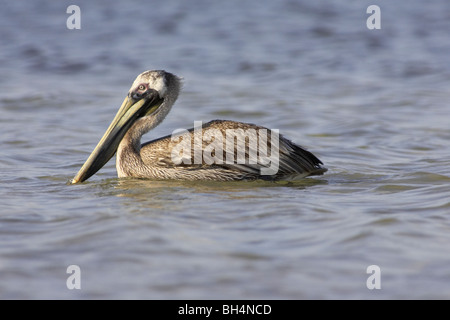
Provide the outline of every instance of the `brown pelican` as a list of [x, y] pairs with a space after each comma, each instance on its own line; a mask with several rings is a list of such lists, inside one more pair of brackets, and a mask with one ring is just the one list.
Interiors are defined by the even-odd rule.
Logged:
[[[141, 145], [140, 141], [142, 136], [162, 122], [177, 99], [181, 88], [181, 79], [173, 74], [161, 70], [145, 71], [136, 78], [120, 108], [106, 132], [92, 153], [71, 182], [76, 183], [83, 182], [93, 175], [107, 163], [117, 151], [116, 166], [119, 177], [133, 177], [153, 179], [196, 180], [212, 180], [221, 181], [262, 179], [269, 180], [287, 180], [322, 174], [327, 170], [316, 156], [280, 135], [275, 131], [251, 124], [222, 120], [216, 120], [188, 130], [184, 130], [183, 134], [163, 137]], [[226, 142], [232, 141], [233, 148], [221, 145], [226, 141], [218, 138], [221, 134], [225, 137], [230, 131], [235, 135]], [[234, 145], [235, 139], [239, 140], [241, 134], [247, 135], [242, 146]], [[270, 161], [258, 161], [271, 150]], [[202, 139], [202, 134], [214, 132], [214, 139], [210, 136]], [[250, 144], [253, 137], [261, 144]], [[274, 171], [267, 170], [275, 162]], [[239, 161], [238, 155], [243, 156], [244, 161]], [[209, 157], [202, 157], [206, 153]], [[189, 148], [188, 152], [181, 153]]]

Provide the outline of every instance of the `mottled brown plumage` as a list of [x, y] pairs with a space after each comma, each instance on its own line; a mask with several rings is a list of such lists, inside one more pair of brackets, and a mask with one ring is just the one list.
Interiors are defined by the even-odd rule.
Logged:
[[[280, 163], [278, 172], [273, 175], [260, 175], [260, 164], [249, 164], [249, 147], [248, 138], [245, 142], [245, 163], [240, 165], [234, 155], [234, 163], [226, 163], [226, 141], [222, 141], [222, 155], [223, 163], [219, 163], [207, 164], [202, 156], [202, 163], [194, 163], [195, 156], [194, 151], [194, 128], [188, 130], [192, 148], [190, 155], [191, 163], [185, 163], [175, 164], [172, 160], [171, 156], [173, 148], [177, 146], [179, 142], [170, 135], [142, 144], [140, 151], [133, 149], [131, 141], [127, 141], [127, 146], [119, 155], [118, 163], [123, 166], [123, 171], [129, 176], [157, 179], [209, 180], [223, 181], [249, 179], [267, 179], [271, 180], [300, 178], [305, 176], [322, 174], [327, 170], [321, 166], [322, 162], [312, 154], [280, 135], [279, 140], [279, 155]], [[271, 143], [271, 131], [266, 128], [252, 124], [223, 120], [215, 120], [202, 125], [202, 132], [213, 129], [218, 129], [224, 138], [227, 130], [241, 129], [247, 131], [253, 129], [258, 133], [261, 128], [267, 130], [268, 151], [270, 155]], [[213, 142], [208, 141], [201, 141], [202, 150]], [[233, 154], [237, 154], [237, 143], [234, 143]]]

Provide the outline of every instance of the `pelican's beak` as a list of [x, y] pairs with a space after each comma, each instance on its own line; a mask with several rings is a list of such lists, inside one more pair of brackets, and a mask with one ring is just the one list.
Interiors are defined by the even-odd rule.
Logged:
[[129, 96], [126, 97], [121, 106], [114, 119], [92, 153], [77, 174], [70, 182], [72, 184], [83, 182], [93, 175], [105, 165], [114, 155], [123, 137], [137, 119], [152, 113], [160, 106], [163, 100], [159, 96], [158, 92], [149, 89], [149, 93], [139, 100], [137, 100]]

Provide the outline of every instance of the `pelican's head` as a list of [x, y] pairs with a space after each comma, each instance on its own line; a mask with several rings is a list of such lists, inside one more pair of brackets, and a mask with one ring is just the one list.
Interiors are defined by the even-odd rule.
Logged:
[[159, 124], [169, 112], [171, 107], [177, 99], [181, 86], [181, 80], [176, 76], [162, 70], [145, 71], [136, 78], [114, 119], [96, 147], [77, 174], [70, 183], [78, 183], [86, 180], [93, 175], [109, 161], [115, 153], [121, 141], [129, 129], [138, 121], [144, 121], [147, 125], [143, 126], [142, 134]]

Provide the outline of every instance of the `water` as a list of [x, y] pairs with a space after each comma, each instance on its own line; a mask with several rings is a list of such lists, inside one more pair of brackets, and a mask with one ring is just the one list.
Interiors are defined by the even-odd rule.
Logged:
[[[154, 299], [380, 299], [450, 298], [450, 150], [449, 108], [450, 94], [450, 2], [435, 0], [431, 6], [420, 1], [302, 1], [288, 0], [269, 2], [249, 1], [128, 1], [120, 5], [105, 1], [57, 1], [9, 2], [2, 4], [0, 19], [0, 145], [0, 299], [86, 298], [125, 299], [137, 298]], [[164, 69], [185, 78], [184, 90], [165, 123], [144, 137], [144, 141], [170, 133], [177, 128], [191, 128], [196, 120], [227, 119], [256, 123], [273, 128], [316, 154], [330, 170], [325, 175], [294, 183], [241, 182], [225, 183], [159, 182], [117, 179], [113, 160], [95, 176], [81, 185], [66, 185], [86, 159], [109, 124], [136, 75], [147, 69]], [[81, 6], [81, 30], [66, 29], [66, 8], [73, 3]], [[381, 30], [366, 29], [366, 8], [373, 3], [381, 7]], [[68, 265], [78, 265], [81, 270], [81, 290], [67, 290]], [[369, 290], [366, 285], [368, 265], [380, 266], [381, 290]]]

